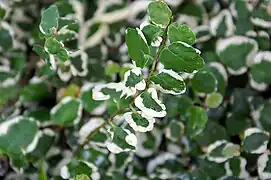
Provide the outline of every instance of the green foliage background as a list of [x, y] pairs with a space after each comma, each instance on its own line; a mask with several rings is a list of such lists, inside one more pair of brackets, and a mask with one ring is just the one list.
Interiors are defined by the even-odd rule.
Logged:
[[[255, 178], [266, 179], [271, 178], [270, 134], [271, 130], [271, 105], [270, 101], [271, 65], [270, 37], [271, 33], [271, 2], [262, 0], [249, 1], [239, 0], [165, 0], [171, 10], [161, 1], [156, 1], [148, 9], [149, 0], [56, 0], [1, 0], [0, 5], [0, 127], [0, 177], [4, 179], [76, 179], [80, 180], [97, 179], [245, 179]], [[139, 106], [131, 104], [133, 97], [120, 98], [123, 94], [116, 89], [122, 81], [131, 89], [146, 78], [146, 86], [153, 86], [157, 89], [159, 100], [151, 96], [152, 92], [144, 91], [144, 94], [135, 94], [145, 100], [144, 107], [151, 106], [156, 108], [156, 116], [144, 117], [141, 113], [137, 114]], [[135, 129], [123, 115], [129, 111], [133, 111], [132, 122], [137, 120], [144, 126], [142, 133]], [[138, 143], [134, 146], [128, 143], [126, 137], [135, 135]], [[122, 148], [118, 154], [107, 148], [110, 143]], [[164, 68], [176, 71], [173, 79], [166, 70], [157, 75], [156, 71]], [[105, 101], [97, 101], [97, 92], [102, 92], [109, 97], [103, 97]], [[155, 64], [156, 56], [160, 63]], [[135, 63], [140, 73], [135, 69]]]

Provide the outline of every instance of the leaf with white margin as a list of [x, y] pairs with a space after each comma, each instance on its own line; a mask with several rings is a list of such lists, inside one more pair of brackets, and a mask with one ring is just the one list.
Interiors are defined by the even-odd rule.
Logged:
[[86, 83], [81, 87], [80, 94], [80, 98], [82, 102], [84, 110], [85, 110], [90, 113], [93, 111], [95, 112], [95, 109], [98, 108], [100, 107], [98, 106], [102, 106], [102, 102], [95, 101], [92, 97], [93, 96], [93, 92], [92, 89], [94, 88], [94, 84], [90, 83]]
[[184, 124], [182, 122], [174, 120], [171, 120], [168, 126], [166, 127], [165, 134], [167, 138], [174, 142], [176, 142], [180, 139], [183, 134], [185, 129], [184, 128]]
[[8, 11], [8, 8], [6, 4], [1, 2], [0, 3], [0, 20], [3, 20], [5, 17]]
[[71, 179], [75, 177], [77, 176], [75, 175], [86, 174], [94, 180], [99, 180], [100, 178], [100, 174], [97, 167], [91, 163], [81, 160], [77, 160], [73, 159], [68, 164], [61, 167], [60, 174], [63, 179]]
[[90, 120], [81, 127], [79, 131], [79, 142], [84, 142], [88, 136], [98, 128], [102, 126], [104, 124], [104, 120], [101, 118], [90, 118]]
[[8, 23], [4, 21], [0, 21], [0, 52], [5, 51], [6, 51], [12, 48], [14, 43], [13, 44], [13, 40], [14, 32], [12, 28]]
[[149, 56], [150, 54], [150, 50], [146, 40], [143, 34], [140, 29], [136, 28], [137, 29], [129, 28], [126, 31], [125, 40], [128, 47], [128, 53], [130, 57], [135, 63], [136, 66], [141, 68], [145, 67], [149, 60], [148, 54]]
[[254, 31], [250, 30], [245, 33], [246, 36], [254, 39], [257, 41], [259, 48], [260, 51], [268, 51], [270, 49], [271, 43], [269, 40], [270, 39], [270, 35], [265, 31], [261, 30], [262, 31]]
[[271, 52], [267, 51], [263, 51], [258, 53], [257, 54], [255, 57], [251, 67], [250, 76], [251, 77], [250, 84], [253, 88], [257, 90], [262, 91], [266, 90], [268, 86], [271, 82], [270, 67], [271, 69]]
[[160, 55], [160, 61], [164, 66], [167, 69], [172, 69], [173, 71], [180, 72], [193, 73], [203, 68], [204, 62], [204, 61], [200, 56], [200, 50], [196, 49], [188, 44], [183, 42], [174, 42], [167, 47], [163, 49]]
[[151, 131], [153, 128], [155, 121], [156, 120], [152, 117], [150, 117], [139, 111], [137, 112], [128, 112], [123, 115], [124, 118], [127, 123], [132, 127], [134, 131], [143, 132]]
[[259, 178], [265, 180], [270, 179], [271, 177], [271, 155], [269, 151], [266, 152], [259, 157], [257, 163]]
[[247, 170], [246, 169], [247, 162], [245, 158], [241, 157], [234, 157], [232, 158], [224, 164], [224, 166], [226, 170], [226, 175], [229, 176], [233, 176], [242, 179], [249, 179], [250, 176]]
[[251, 21], [255, 26], [258, 26], [264, 28], [271, 28], [271, 20], [270, 11], [268, 11], [268, 5], [264, 5], [264, 3], [261, 3], [261, 4], [258, 8], [254, 8], [254, 11], [252, 12]]
[[212, 37], [210, 33], [210, 29], [208, 25], [200, 25], [202, 26], [198, 26], [192, 30], [195, 32], [196, 36], [196, 42], [198, 43], [202, 43], [207, 41], [211, 39]]
[[208, 116], [207, 113], [204, 108], [197, 106], [190, 106], [188, 110], [188, 116], [189, 118], [187, 124], [187, 132], [189, 135], [189, 136], [193, 138], [194, 137], [198, 135], [203, 131], [208, 120]]
[[267, 148], [267, 146], [269, 139], [269, 135], [268, 133], [261, 130], [257, 128], [249, 128], [245, 130], [244, 135], [243, 146], [245, 151], [252, 154], [260, 154], [265, 152]]
[[163, 32], [162, 28], [161, 28], [158, 26], [144, 22], [140, 25], [140, 28], [145, 36], [146, 40], [148, 44], [148, 45], [152, 45], [156, 39], [157, 40], [160, 37], [162, 36]]
[[51, 6], [42, 12], [42, 16], [41, 21], [39, 27], [40, 31], [45, 35], [51, 35], [53, 29], [57, 30], [58, 26], [58, 20], [59, 16], [58, 9], [56, 5], [51, 5]]
[[90, 180], [88, 176], [84, 174], [80, 174], [82, 175], [76, 175], [75, 180]]
[[51, 118], [51, 119], [53, 122], [54, 123], [62, 125], [72, 125], [76, 124], [80, 121], [82, 114], [82, 108], [83, 108], [81, 103], [80, 100], [76, 99], [71, 98], [73, 97], [66, 96], [68, 97], [63, 98], [57, 105], [52, 108], [50, 112]]
[[150, 77], [151, 81], [157, 89], [164, 93], [169, 94], [177, 95], [182, 94], [186, 91], [186, 86], [184, 81], [182, 77], [177, 73], [172, 70], [169, 70], [163, 69], [157, 74]]
[[177, 23], [173, 23], [169, 25], [168, 30], [168, 37], [171, 43], [175, 42], [180, 41], [184, 42], [190, 45], [193, 45], [195, 43], [196, 39], [196, 37], [194, 33], [189, 27], [189, 26], [185, 24], [179, 25]]
[[144, 90], [146, 86], [146, 83], [143, 77], [142, 78], [142, 73], [140, 68], [135, 68], [130, 70], [129, 69], [126, 73], [125, 71], [124, 78], [124, 83], [126, 87], [133, 89], [133, 91], [138, 90]]
[[206, 71], [200, 71], [196, 73], [191, 80], [192, 89], [196, 92], [201, 93], [211, 93], [216, 91], [217, 89], [217, 80], [214, 75], [210, 72]]
[[71, 54], [70, 58], [71, 64], [71, 71], [74, 77], [75, 76], [79, 76], [83, 77], [87, 75], [88, 73], [88, 66], [87, 68], [88, 62], [88, 56], [86, 52], [78, 52], [80, 53], [75, 54], [77, 53]]
[[219, 140], [209, 145], [207, 149], [207, 156], [208, 160], [218, 163], [221, 163], [226, 161], [229, 159], [240, 155], [240, 146], [226, 141], [227, 140]]
[[145, 133], [137, 133], [136, 135], [138, 140], [137, 142], [136, 151], [136, 155], [142, 158], [148, 157], [154, 154], [158, 149], [161, 144], [162, 140], [163, 132], [159, 129], [154, 127], [153, 130]]
[[128, 97], [132, 95], [136, 94], [136, 90], [125, 87], [124, 83], [120, 82], [118, 83], [113, 83], [103, 84], [99, 84], [94, 87], [92, 91], [92, 98], [97, 101], [102, 101], [109, 100], [110, 98], [117, 99], [121, 99], [125, 94], [127, 98]]
[[44, 129], [40, 131], [39, 131], [37, 135], [38, 139], [35, 147], [31, 153], [31, 157], [36, 159], [37, 160], [38, 160], [43, 157], [47, 157], [46, 156], [53, 144], [55, 139], [56, 134], [50, 129]]
[[117, 154], [111, 153], [109, 154], [108, 159], [111, 163], [111, 168], [118, 171], [124, 171], [127, 167], [133, 160], [133, 153], [129, 152], [122, 152]]
[[34, 150], [37, 144], [38, 136], [37, 137], [38, 131], [38, 126], [36, 120], [35, 122], [33, 118], [25, 118], [21, 116], [19, 116], [12, 119], [0, 123], [0, 153], [3, 153], [9, 155], [12, 160], [12, 164], [16, 167], [23, 167], [24, 165], [24, 154], [28, 152], [30, 152]]
[[253, 59], [255, 55], [258, 50], [258, 46], [257, 42], [253, 39], [248, 38], [244, 36], [232, 36], [232, 37], [225, 39], [218, 40], [217, 44], [216, 45], [216, 51], [220, 59], [227, 67], [230, 73], [235, 75], [239, 75], [244, 73], [247, 71], [247, 67]]
[[65, 61], [69, 58], [69, 53], [65, 48], [63, 43], [58, 41], [56, 38], [51, 37], [47, 39], [46, 40], [44, 46], [45, 51], [53, 55], [59, 59], [59, 60], [64, 62]]
[[106, 143], [106, 145], [109, 151], [117, 154], [121, 152], [135, 150], [135, 147], [137, 143], [137, 137], [127, 129], [124, 129], [120, 127], [113, 127], [109, 129], [108, 130], [108, 131], [110, 135], [110, 141]]
[[171, 153], [165, 152], [166, 153], [162, 153], [157, 156], [149, 161], [147, 167], [147, 172], [149, 173], [153, 173], [151, 172], [155, 171], [156, 167], [159, 167], [157, 166], [165, 164], [166, 161], [171, 160], [175, 160], [176, 158], [176, 156], [175, 155]]
[[154, 1], [150, 3], [149, 4], [147, 10], [149, 18], [153, 23], [159, 26], [164, 27], [165, 27], [170, 23], [171, 19], [172, 13], [170, 9], [167, 5], [167, 4], [162, 1]]
[[211, 19], [210, 24], [210, 31], [213, 36], [219, 36], [226, 37], [230, 36], [234, 33], [235, 29], [234, 23], [231, 15], [229, 11], [227, 10], [222, 10], [218, 15]]
[[265, 102], [263, 108], [261, 108], [263, 107], [259, 108], [260, 113], [259, 111], [260, 115], [259, 113], [260, 116], [258, 120], [259, 120], [260, 124], [263, 128], [265, 130], [269, 132], [271, 132], [271, 123], [270, 119], [271, 115], [271, 102], [269, 101], [267, 102]]
[[164, 104], [158, 99], [157, 92], [154, 88], [149, 88], [148, 90], [143, 92], [136, 98], [134, 102], [136, 107], [140, 109], [144, 114], [146, 114], [151, 117], [162, 117], [166, 116], [166, 108]]

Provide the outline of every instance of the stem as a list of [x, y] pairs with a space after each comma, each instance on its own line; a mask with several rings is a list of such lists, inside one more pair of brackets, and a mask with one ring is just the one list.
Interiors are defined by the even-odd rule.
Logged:
[[171, 23], [171, 21], [166, 27], [162, 38], [163, 38], [161, 43], [159, 47], [159, 49], [155, 57], [154, 58], [153, 62], [152, 67], [149, 72], [147, 79], [147, 80], [146, 84], [147, 82], [146, 90], [149, 87], [150, 83], [150, 79], [153, 73], [156, 71], [159, 60], [159, 57], [166, 44], [167, 40], [167, 34], [168, 28]]
[[[97, 128], [91, 133], [89, 135], [84, 142], [77, 147], [74, 152], [75, 155], [78, 154], [80, 149], [82, 148], [91, 141], [92, 138], [98, 133], [100, 129], [104, 127], [108, 124], [115, 126], [114, 122], [113, 121], [114, 117], [122, 112], [128, 107], [129, 107], [133, 110], [136, 111], [132, 106], [132, 105], [134, 102], [134, 100], [142, 93], [137, 93], [134, 97], [132, 102], [124, 106], [113, 114], [108, 118], [108, 121], [106, 121]], [[146, 79], [146, 84], [147, 84], [144, 90], [142, 91], [144, 91], [149, 88], [150, 83], [150, 79], [153, 73], [156, 71], [159, 59], [160, 54], [166, 44], [167, 40], [167, 34], [168, 28], [171, 23], [171, 21], [166, 27], [163, 34], [162, 41], [159, 47], [159, 49], [153, 61], [152, 67], [149, 72], [148, 76]]]

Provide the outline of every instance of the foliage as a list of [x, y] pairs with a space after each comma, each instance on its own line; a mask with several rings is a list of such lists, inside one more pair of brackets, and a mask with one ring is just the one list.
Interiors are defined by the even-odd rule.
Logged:
[[217, 0], [164, 0], [141, 1], [123, 0], [66, 0], [48, 1], [16, 0], [0, 1], [0, 109], [1, 113], [0, 126], [0, 177], [7, 179], [73, 179], [77, 180], [100, 179], [271, 179], [271, 161], [270, 146], [271, 118], [270, 89], [271, 77], [269, 72], [271, 65], [270, 37], [271, 33], [271, 5], [269, 1]]

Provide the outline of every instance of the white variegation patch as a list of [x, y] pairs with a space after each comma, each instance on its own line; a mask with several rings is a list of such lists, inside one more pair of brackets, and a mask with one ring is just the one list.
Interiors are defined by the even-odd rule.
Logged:
[[134, 131], [143, 132], [151, 131], [153, 128], [155, 121], [156, 120], [152, 117], [150, 117], [139, 111], [138, 110], [139, 115], [148, 120], [148, 124], [149, 123], [147, 127], [145, 127], [135, 124], [137, 123], [133, 120], [132, 116], [132, 112], [128, 112], [123, 115], [123, 116], [125, 120], [134, 130]]
[[270, 161], [269, 157], [268, 157], [270, 154], [269, 150], [268, 152], [266, 152], [259, 157], [257, 162], [258, 168], [258, 172], [260, 179], [267, 180], [265, 179], [270, 179], [271, 177], [271, 172], [268, 172], [264, 171], [267, 165], [268, 161]]
[[233, 20], [229, 11], [227, 10], [222, 10], [218, 15], [211, 19], [210, 24], [210, 31], [212, 35], [216, 36], [217, 34], [217, 30], [219, 26], [222, 22], [225, 16], [225, 22], [227, 27], [225, 35], [227, 36], [231, 36], [234, 32], [235, 31], [235, 27], [233, 21]]
[[160, 106], [162, 110], [160, 111], [156, 111], [150, 108], [148, 108], [145, 106], [143, 102], [143, 98], [140, 96], [137, 97], [134, 102], [135, 102], [136, 107], [137, 107], [145, 114], [146, 114], [151, 117], [163, 117], [167, 115], [165, 114], [167, 114], [165, 110], [166, 110], [166, 108], [164, 104], [162, 104], [162, 102], [158, 99], [157, 92], [154, 88], [150, 88], [146, 91], [151, 95], [151, 98]]
[[264, 91], [268, 88], [268, 84], [264, 83], [258, 83], [253, 79], [251, 75], [250, 74], [250, 79], [249, 83], [252, 88], [257, 90], [258, 91]]
[[199, 32], [205, 31], [209, 32], [207, 35], [201, 36], [196, 39], [196, 42], [199, 43], [205, 42], [211, 39], [212, 36], [211, 35], [209, 31], [209, 26], [207, 25], [200, 25], [202, 26], [198, 26], [194, 29], [192, 30], [196, 33], [195, 34], [201, 33]]

